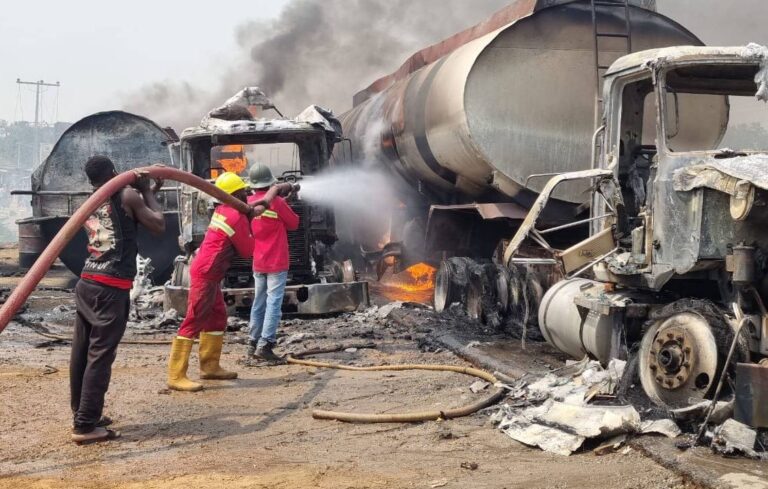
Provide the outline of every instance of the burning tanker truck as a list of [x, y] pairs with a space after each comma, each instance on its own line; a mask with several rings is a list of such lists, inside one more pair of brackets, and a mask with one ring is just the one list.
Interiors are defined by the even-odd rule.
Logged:
[[[263, 118], [263, 112], [270, 109], [277, 110], [267, 96], [256, 87], [248, 87], [208, 114], [198, 126], [184, 130], [178, 144], [180, 168], [203, 178], [212, 180], [226, 170], [246, 177], [250, 161], [264, 163], [279, 175], [277, 180], [298, 183], [329, 167], [334, 145], [342, 142], [341, 126], [333, 114], [317, 106], [311, 106], [293, 119], [277, 118], [273, 119]], [[334, 245], [337, 241], [334, 210], [302, 201], [300, 192], [291, 196], [289, 203], [300, 218], [299, 229], [288, 232], [290, 266], [283, 305], [284, 312], [302, 314], [321, 314], [353, 311], [369, 303], [367, 282], [357, 280], [352, 262], [336, 256]], [[183, 187], [180, 193], [179, 205], [180, 235], [179, 242], [184, 253], [176, 259], [171, 279], [165, 286], [165, 307], [185, 312], [189, 285], [189, 266], [196, 250], [201, 244], [211, 219], [214, 203], [208, 195], [193, 188]], [[252, 260], [236, 257], [224, 278], [223, 291], [228, 308], [247, 315], [253, 302], [254, 286]]]
[[[519, 0], [482, 23], [415, 54], [398, 71], [379, 80], [355, 96], [353, 109], [340, 117], [345, 133], [362, 157], [353, 163], [386, 169], [401, 200], [384, 231], [358, 238], [367, 256], [404, 268], [421, 261], [438, 267], [433, 303], [439, 312], [459, 302], [470, 317], [521, 332], [538, 330], [551, 345], [578, 359], [588, 355], [605, 364], [612, 359], [637, 359], [639, 383], [652, 402], [665, 408], [683, 408], [713, 396], [724, 370], [749, 379], [751, 364], [768, 355], [768, 203], [768, 140], [756, 140], [747, 147], [728, 149], [726, 144], [747, 114], [756, 122], [768, 122], [768, 50], [757, 45], [729, 48], [705, 47], [690, 31], [656, 12], [650, 2], [533, 1]], [[392, 238], [384, 247], [374, 247], [382, 235]]]

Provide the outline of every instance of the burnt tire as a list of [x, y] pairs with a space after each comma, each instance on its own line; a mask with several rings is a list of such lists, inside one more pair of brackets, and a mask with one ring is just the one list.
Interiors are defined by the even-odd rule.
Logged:
[[508, 311], [504, 323], [504, 329], [507, 333], [516, 338], [524, 338], [539, 342], [545, 340], [538, 326], [537, 313], [544, 294], [544, 290], [536, 275], [527, 272], [525, 268], [514, 265], [508, 269], [508, 286], [509, 298]]
[[[473, 264], [469, 270], [469, 281], [465, 306], [468, 318], [482, 323], [494, 329], [498, 329], [502, 325], [501, 298], [498, 290], [500, 277], [499, 266], [495, 264], [486, 262]], [[506, 277], [502, 277], [501, 281], [506, 284]], [[507, 301], [508, 295], [504, 295], [503, 300]]]
[[[638, 349], [638, 376], [644, 393], [652, 403], [665, 409], [685, 407], [697, 401], [711, 399], [724, 372], [732, 376], [736, 363], [749, 361], [749, 347], [744, 328], [737, 340], [736, 349], [730, 365], [725, 365], [725, 360], [734, 338], [734, 332], [725, 317], [724, 311], [711, 302], [697, 299], [681, 299], [654, 312], [644, 327], [644, 333]], [[668, 372], [669, 362], [663, 355], [667, 350], [680, 352], [681, 359], [671, 364], [680, 370], [680, 385], [669, 379], [678, 371]], [[693, 347], [683, 349], [688, 338], [694, 338]], [[704, 368], [706, 358], [710, 358], [708, 369]], [[685, 342], [677, 346], [678, 337]], [[726, 381], [724, 393], [728, 392], [728, 385]], [[683, 366], [678, 368], [677, 364], [682, 362]]]
[[434, 303], [435, 311], [439, 313], [445, 311], [455, 302], [462, 303], [466, 301], [468, 285], [469, 285], [469, 270], [473, 262], [471, 259], [463, 257], [454, 257], [442, 261], [438, 269], [435, 280]]

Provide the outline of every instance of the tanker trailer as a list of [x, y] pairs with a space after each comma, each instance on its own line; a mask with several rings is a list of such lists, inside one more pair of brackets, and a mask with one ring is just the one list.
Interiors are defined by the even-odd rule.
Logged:
[[[535, 69], [558, 55], [579, 56], [579, 37], [572, 39], [571, 49], [538, 54], [535, 66], [514, 76], [515, 56], [536, 55], [538, 47], [516, 50], [511, 33], [531, 22], [538, 27], [524, 38], [547, 32], [547, 43], [579, 28], [561, 25], [552, 32], [535, 20], [547, 19], [546, 13], [580, 13], [596, 8], [595, 3], [566, 2], [556, 7], [544, 8], [494, 32], [453, 87], [435, 88], [467, 47], [483, 38], [479, 37], [409, 75], [373, 85], [384, 91], [355, 108], [345, 120], [353, 137], [358, 124], [384, 128], [381, 149], [364, 130], [373, 163], [389, 163], [407, 183], [413, 177], [411, 197], [427, 209], [425, 257], [434, 261], [433, 251], [452, 257], [441, 261], [435, 296], [436, 310], [456, 299], [484, 314], [487, 301], [525, 325], [529, 316], [550, 344], [576, 358], [593, 357], [605, 365], [612, 359], [629, 359], [625, 385], [640, 385], [650, 401], [673, 413], [709, 399], [735, 398], [737, 420], [764, 429], [768, 424], [754, 400], [734, 396], [731, 385], [749, 385], [748, 391], [759, 392], [767, 371], [749, 364], [768, 356], [768, 239], [766, 222], [768, 145], [763, 137], [745, 144], [735, 137], [739, 122], [768, 123], [768, 111], [760, 101], [768, 101], [768, 49], [760, 46], [705, 48], [678, 25], [651, 12], [631, 8], [632, 40], [644, 37], [634, 21], [645, 16], [678, 47], [648, 49], [621, 57], [605, 69], [597, 129], [593, 131], [590, 90], [583, 88], [581, 111], [560, 110], [576, 106], [578, 71], [549, 70], [543, 78]], [[473, 258], [484, 258], [474, 246], [458, 257], [454, 246], [433, 246], [437, 215], [471, 211], [482, 217], [448, 225], [447, 240], [462, 244], [484, 229], [476, 223], [504, 219], [509, 229], [489, 238], [495, 262], [478, 268]], [[502, 60], [492, 80], [499, 88], [484, 109], [473, 87], [486, 86], [473, 80], [493, 55]], [[480, 169], [475, 176], [486, 177], [485, 190], [473, 193], [465, 184]], [[489, 141], [502, 147], [513, 159], [490, 159]], [[440, 190], [435, 175], [456, 181]], [[547, 98], [538, 101], [534, 95], [549, 83]], [[421, 126], [412, 126], [408, 118], [417, 109]], [[501, 39], [510, 40], [495, 52], [487, 50]], [[495, 281], [476, 281], [493, 269]], [[738, 149], [727, 149], [728, 140], [742, 142]], [[519, 216], [498, 207], [512, 204]], [[494, 191], [504, 199], [484, 201]], [[436, 200], [444, 191], [454, 202]], [[412, 82], [421, 90], [409, 99]], [[468, 293], [460, 295], [462, 282], [469, 282]], [[517, 159], [529, 149], [532, 159]], [[399, 127], [392, 115], [403, 114]], [[550, 90], [557, 79], [562, 90]], [[570, 119], [570, 130], [558, 124]], [[396, 251], [407, 257], [407, 246]]]
[[[473, 280], [472, 264], [497, 257], [501, 244], [515, 232], [547, 181], [548, 174], [592, 168], [596, 89], [606, 64], [629, 51], [675, 45], [701, 45], [701, 41], [677, 23], [655, 12], [651, 2], [616, 2], [598, 6], [589, 1], [540, 1], [520, 0], [498, 12], [488, 20], [414, 54], [397, 72], [378, 80], [355, 96], [353, 109], [341, 116], [344, 134], [352, 140], [357, 164], [385, 169], [402, 204], [392, 212], [387, 229], [375, 229], [355, 223], [353, 227], [366, 233], [355, 237], [368, 257], [385, 260], [402, 269], [421, 261], [437, 266], [445, 258], [455, 257], [437, 273], [436, 304], [438, 310], [454, 301], [465, 302], [469, 316], [499, 322], [498, 313], [482, 310], [481, 282], [496, 282], [503, 315], [510, 300], [504, 290], [524, 279], [502, 267], [485, 267], [492, 276]], [[556, 189], [541, 217], [549, 245], [563, 250], [587, 236], [587, 226], [557, 229], [588, 214], [591, 180], [565, 182]], [[556, 278], [547, 273], [549, 263], [524, 245], [522, 252], [532, 273], [524, 280], [533, 303]], [[382, 237], [390, 240], [381, 248]], [[702, 120], [703, 125], [719, 123]]]
[[[31, 195], [32, 217], [18, 221], [19, 232], [20, 265], [29, 267], [73, 213], [93, 192], [84, 171], [84, 164], [90, 156], [98, 154], [110, 157], [119, 172], [158, 163], [179, 168], [171, 153], [171, 147], [176, 137], [172, 130], [166, 130], [146, 118], [121, 111], [109, 111], [90, 115], [75, 123], [63, 133], [44, 162], [33, 172], [31, 179], [31, 190], [16, 190], [11, 193], [18, 195]], [[166, 219], [166, 232], [158, 238], [139, 226], [138, 243], [141, 256], [151, 259], [153, 284], [162, 284], [171, 276], [174, 260], [180, 251], [178, 240], [179, 228], [176, 187], [166, 186], [158, 196]], [[82, 229], [67, 246], [59, 257], [71, 272], [79, 276], [87, 255], [87, 235]]]

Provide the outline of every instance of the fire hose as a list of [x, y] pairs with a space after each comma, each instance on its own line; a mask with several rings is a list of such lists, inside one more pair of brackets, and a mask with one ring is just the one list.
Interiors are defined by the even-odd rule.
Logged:
[[[14, 290], [0, 309], [0, 333], [4, 330], [15, 314], [24, 303], [64, 248], [78, 232], [89, 217], [95, 211], [114, 194], [123, 188], [135, 183], [141, 176], [175, 181], [189, 185], [232, 207], [245, 214], [253, 213], [259, 215], [267, 209], [261, 205], [253, 207], [228, 194], [207, 181], [192, 174], [173, 168], [156, 165], [136, 169], [117, 175], [95, 191], [77, 210], [62, 227]], [[286, 191], [289, 183], [273, 186], [261, 200], [270, 203], [275, 196]]]
[[[498, 402], [504, 397], [505, 391], [503, 387], [497, 387], [492, 394], [474, 403], [464, 406], [443, 411], [435, 410], [393, 414], [379, 414], [340, 412], [336, 411], [312, 410], [312, 416], [316, 419], [335, 420], [352, 423], [411, 423], [456, 418], [469, 415]], [[455, 372], [479, 378], [496, 385], [497, 381], [495, 376], [485, 371], [469, 367], [445, 365], [411, 364], [362, 367], [348, 366], [288, 357], [287, 361], [291, 364], [314, 367], [353, 371], [393, 371], [416, 370]]]

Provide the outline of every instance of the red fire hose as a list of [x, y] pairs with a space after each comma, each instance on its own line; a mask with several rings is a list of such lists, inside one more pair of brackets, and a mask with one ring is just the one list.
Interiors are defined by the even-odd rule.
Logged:
[[[59, 231], [14, 290], [0, 309], [0, 334], [4, 329], [52, 265], [68, 242], [74, 237], [92, 213], [114, 194], [123, 188], [134, 183], [139, 177], [145, 175], [149, 177], [175, 181], [190, 185], [224, 203], [230, 205], [242, 213], [249, 213], [253, 208], [247, 204], [233, 197], [205, 180], [190, 173], [173, 168], [161, 166], [151, 166], [137, 169], [119, 174], [97, 190], [82, 204]], [[276, 196], [285, 190], [284, 186], [289, 184], [273, 186], [262, 199], [269, 203]], [[256, 206], [256, 214], [260, 214], [266, 209], [262, 206]]]

